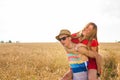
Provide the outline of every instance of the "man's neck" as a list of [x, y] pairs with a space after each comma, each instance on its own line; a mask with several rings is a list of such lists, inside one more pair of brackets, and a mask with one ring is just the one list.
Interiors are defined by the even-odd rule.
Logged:
[[71, 49], [74, 47], [74, 43], [71, 42], [66, 48]]

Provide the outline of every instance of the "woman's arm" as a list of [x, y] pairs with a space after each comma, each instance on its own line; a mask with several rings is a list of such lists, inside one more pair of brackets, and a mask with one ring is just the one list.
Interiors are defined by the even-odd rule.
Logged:
[[91, 47], [91, 49], [92, 51], [97, 52], [97, 47]]
[[75, 48], [70, 49], [66, 48], [65, 49], [67, 52], [68, 53], [80, 54], [75, 50]]
[[101, 66], [102, 62], [100, 61], [102, 61], [102, 57], [101, 57], [99, 53], [98, 55], [97, 48], [98, 47], [91, 47], [92, 50], [90, 50], [86, 47], [88, 46], [84, 47], [86, 46], [79, 46], [77, 52], [78, 50], [79, 54], [82, 54], [87, 56], [88, 57], [95, 58], [97, 63], [98, 71], [98, 73], [101, 73]]
[[97, 52], [92, 51], [87, 48], [87, 46], [79, 46], [78, 45], [77, 50], [80, 54], [86, 55], [87, 57], [96, 58], [96, 55], [95, 55]]

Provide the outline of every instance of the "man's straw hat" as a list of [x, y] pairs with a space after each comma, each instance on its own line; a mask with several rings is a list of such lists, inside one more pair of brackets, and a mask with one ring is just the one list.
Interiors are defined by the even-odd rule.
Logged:
[[59, 36], [62, 35], [66, 35], [71, 36], [71, 32], [70, 31], [66, 29], [62, 29], [58, 35], [56, 37], [57, 40], [59, 40]]

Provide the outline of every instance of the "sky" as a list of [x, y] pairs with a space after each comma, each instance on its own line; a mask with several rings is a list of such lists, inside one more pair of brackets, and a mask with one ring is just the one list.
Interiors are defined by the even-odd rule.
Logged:
[[58, 34], [61, 29], [67, 29], [71, 31], [71, 33], [74, 33], [83, 29], [87, 23], [92, 22], [96, 23], [96, 24], [98, 28], [98, 41], [101, 42], [113, 42], [120, 41], [120, 4], [120, 0], [0, 0], [0, 41], [8, 41], [8, 40], [24, 42], [56, 42], [55, 36]]

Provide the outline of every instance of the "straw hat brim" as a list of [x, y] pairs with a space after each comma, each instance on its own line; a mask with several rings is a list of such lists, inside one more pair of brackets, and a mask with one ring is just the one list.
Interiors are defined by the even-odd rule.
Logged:
[[59, 40], [59, 36], [63, 35], [67, 35], [71, 37], [71, 35], [69, 34], [58, 34], [60, 35], [56, 36], [56, 39]]

